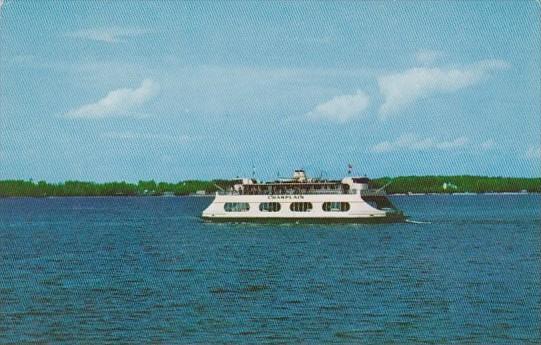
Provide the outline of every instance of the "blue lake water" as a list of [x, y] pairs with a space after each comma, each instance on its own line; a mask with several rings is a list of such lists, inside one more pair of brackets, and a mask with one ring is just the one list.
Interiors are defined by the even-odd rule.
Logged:
[[541, 195], [486, 195], [482, 196], [428, 196], [394, 197], [393, 201], [413, 219], [428, 222], [423, 224], [350, 225], [250, 225], [204, 224], [197, 218], [212, 198], [92, 198], [0, 199], [0, 343], [191, 343], [326, 343], [529, 344], [541, 344]]

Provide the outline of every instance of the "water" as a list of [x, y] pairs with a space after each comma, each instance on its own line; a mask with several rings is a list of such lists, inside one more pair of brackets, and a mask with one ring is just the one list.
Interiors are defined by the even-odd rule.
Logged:
[[430, 196], [396, 197], [392, 200], [413, 219], [427, 224], [281, 226], [259, 225], [217, 225], [201, 223], [198, 217], [211, 198], [88, 198], [0, 199], [0, 343], [191, 343], [335, 343], [528, 344], [540, 343], [541, 306], [541, 195], [494, 195], [490, 196]]

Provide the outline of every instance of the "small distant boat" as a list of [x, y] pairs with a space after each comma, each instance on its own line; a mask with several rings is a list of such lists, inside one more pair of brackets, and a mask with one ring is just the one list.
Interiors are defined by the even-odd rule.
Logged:
[[254, 179], [245, 178], [237, 181], [229, 191], [221, 191], [217, 192], [214, 200], [202, 213], [203, 220], [213, 222], [249, 222], [308, 223], [370, 223], [403, 222], [405, 218], [404, 214], [391, 203], [383, 189], [370, 189], [368, 177], [348, 176], [340, 180], [308, 179], [304, 170], [295, 170], [293, 178], [267, 182], [259, 182]]

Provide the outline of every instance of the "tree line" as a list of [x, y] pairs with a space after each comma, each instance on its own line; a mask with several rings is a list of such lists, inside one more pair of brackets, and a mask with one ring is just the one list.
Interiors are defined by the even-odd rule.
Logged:
[[[190, 180], [173, 183], [149, 181], [141, 181], [137, 183], [121, 182], [113, 182], [101, 183], [78, 181], [68, 181], [60, 183], [48, 183], [44, 181], [35, 182], [31, 180], [0, 180], [0, 197], [36, 197], [59, 196], [134, 196], [187, 195], [199, 192], [212, 193], [220, 188], [227, 189], [231, 187], [234, 182], [233, 180], [214, 180], [210, 181]], [[370, 184], [371, 188], [380, 188], [385, 186], [385, 190], [390, 194], [403, 193], [453, 193], [466, 192], [477, 193], [500, 192], [519, 192], [523, 191], [541, 193], [541, 178], [522, 178], [471, 176], [465, 175], [463, 176], [424, 176], [384, 177], [371, 180]]]
[[217, 189], [215, 181], [204, 181], [192, 180], [175, 183], [148, 181], [139, 181], [138, 183], [118, 182], [97, 183], [93, 182], [75, 181], [68, 181], [61, 183], [48, 183], [44, 181], [35, 182], [31, 180], [2, 180], [0, 183], [0, 197], [9, 197], [20, 196], [35, 197], [58, 196], [158, 196], [166, 194], [181, 195], [187, 195], [201, 191], [208, 193], [213, 192]]
[[517, 192], [526, 191], [532, 193], [541, 193], [541, 178], [490, 177], [482, 176], [458, 175], [460, 176], [407, 176], [392, 178], [386, 177], [375, 179], [371, 181], [371, 187], [376, 188], [380, 188], [386, 185], [385, 189], [389, 194], [406, 193], [488, 193]]

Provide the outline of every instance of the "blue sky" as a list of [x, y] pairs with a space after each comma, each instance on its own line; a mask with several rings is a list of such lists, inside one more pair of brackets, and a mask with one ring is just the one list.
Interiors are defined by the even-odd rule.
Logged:
[[15, 178], [55, 181], [71, 179], [103, 181], [151, 179], [173, 181], [194, 178], [227, 178], [251, 174], [253, 164], [259, 178], [273, 178], [301, 167], [313, 174], [339, 178], [351, 162], [356, 173], [377, 176], [440, 174], [474, 174], [500, 176], [541, 176], [541, 43], [539, 6], [535, 1], [381, 2], [265, 2], [97, 1], [5, 1], [0, 11], [0, 179]]

